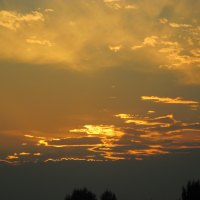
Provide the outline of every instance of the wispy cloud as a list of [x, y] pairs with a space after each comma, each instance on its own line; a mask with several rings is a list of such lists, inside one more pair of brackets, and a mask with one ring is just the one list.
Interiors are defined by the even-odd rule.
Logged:
[[19, 157], [15, 155], [10, 155], [6, 157], [8, 160], [18, 159]]
[[199, 102], [192, 100], [184, 100], [183, 98], [179, 97], [174, 98], [166, 97], [150, 96], [142, 96], [141, 99], [145, 101], [152, 101], [158, 103], [173, 104], [189, 105], [190, 106], [193, 108], [195, 108], [199, 107]]
[[40, 40], [35, 37], [31, 37], [31, 38], [26, 39], [26, 42], [30, 44], [33, 44], [45, 46], [49, 46], [50, 47], [54, 45], [48, 40]]
[[189, 28], [193, 26], [189, 24], [183, 24], [173, 23], [169, 23], [170, 26], [174, 28]]
[[44, 21], [44, 17], [43, 14], [37, 11], [34, 11], [30, 13], [24, 14], [19, 13], [14, 11], [2, 10], [0, 12], [0, 26], [13, 30], [17, 30], [19, 28], [25, 23], [35, 22], [40, 21]]
[[136, 115], [124, 114], [118, 114], [114, 116], [117, 117], [123, 120], [124, 120], [125, 123], [130, 124], [132, 123], [139, 126], [146, 126], [150, 127], [153, 126], [153, 127], [157, 126], [164, 127], [168, 127], [175, 123], [177, 121], [173, 118], [175, 117], [171, 114], [163, 116], [155, 117], [141, 117]]
[[145, 38], [144, 39], [144, 40], [141, 45], [132, 46], [131, 48], [132, 50], [136, 50], [147, 47], [156, 47], [154, 46], [158, 43], [157, 42], [158, 37], [156, 36], [150, 36]]
[[92, 125], [86, 125], [85, 124], [84, 129], [78, 129], [70, 130], [70, 132], [84, 132], [88, 134], [89, 135], [96, 135], [108, 137], [120, 137], [124, 135], [124, 133], [119, 129], [112, 125], [106, 126], [108, 125], [96, 125], [98, 126]]
[[114, 52], [117, 52], [121, 50], [122, 46], [121, 45], [119, 46], [109, 46], [109, 49]]

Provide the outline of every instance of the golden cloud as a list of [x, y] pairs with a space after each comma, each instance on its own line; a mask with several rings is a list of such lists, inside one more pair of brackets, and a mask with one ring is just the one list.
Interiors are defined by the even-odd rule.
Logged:
[[34, 11], [30, 13], [26, 14], [16, 13], [18, 12], [13, 11], [1, 10], [0, 13], [0, 26], [13, 30], [16, 30], [21, 27], [24, 23], [28, 23], [40, 21], [44, 21], [44, 17], [43, 14], [37, 11]]
[[[0, 11], [0, 42], [2, 47], [0, 51], [0, 59], [6, 59], [37, 64], [53, 64], [57, 67], [67, 68], [72, 68], [76, 70], [95, 70], [103, 68], [119, 66], [125, 66], [142, 70], [155, 70], [155, 66], [169, 70], [175, 69], [177, 73], [183, 72], [185, 75], [184, 83], [199, 84], [198, 66], [200, 62], [198, 54], [200, 38], [198, 21], [194, 22], [193, 9], [189, 7], [187, 18], [192, 23], [176, 22], [176, 15], [171, 17], [173, 21], [168, 20], [165, 16], [159, 17], [165, 8], [170, 3], [167, 1], [157, 2], [155, 5], [145, 0], [132, 4], [128, 1], [109, 0], [105, 1], [101, 0], [84, 2], [79, 0], [75, 1], [54, 1], [44, 3], [43, 9], [34, 10], [27, 13], [20, 11], [20, 4], [17, 12], [8, 8]], [[177, 8], [176, 4], [171, 2], [173, 6], [180, 10], [182, 14], [188, 6], [186, 2], [181, 2]], [[42, 6], [38, 2], [38, 8]], [[137, 65], [133, 65], [133, 61], [137, 63]], [[135, 19], [133, 24], [131, 18]], [[187, 40], [190, 45], [186, 45]], [[136, 52], [134, 50], [141, 50]]]
[[199, 106], [199, 102], [191, 100], [184, 100], [183, 98], [179, 97], [174, 98], [166, 97], [150, 96], [142, 96], [141, 99], [145, 101], [152, 101], [158, 103], [173, 104], [189, 105], [189, 106], [193, 107], [197, 107]]

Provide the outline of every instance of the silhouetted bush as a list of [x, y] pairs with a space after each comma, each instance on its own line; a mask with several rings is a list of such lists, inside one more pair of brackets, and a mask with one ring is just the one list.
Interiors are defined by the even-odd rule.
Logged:
[[97, 200], [96, 195], [91, 192], [85, 188], [83, 189], [75, 189], [72, 194], [73, 195], [67, 195], [65, 199], [66, 200]]
[[198, 180], [196, 181], [189, 181], [186, 186], [187, 187], [183, 187], [182, 190], [182, 196], [180, 200], [200, 200], [200, 181]]
[[116, 195], [110, 191], [106, 190], [101, 196], [101, 200], [117, 200]]

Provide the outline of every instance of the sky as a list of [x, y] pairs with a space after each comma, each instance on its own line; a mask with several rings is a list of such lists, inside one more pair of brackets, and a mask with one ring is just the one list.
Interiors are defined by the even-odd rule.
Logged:
[[[119, 192], [119, 196], [125, 200], [130, 200], [132, 190], [129, 185], [137, 185], [138, 181], [145, 184], [147, 189], [145, 194], [137, 192], [136, 196], [137, 200], [148, 199], [148, 194], [157, 199], [163, 194], [162, 184], [170, 183], [178, 189], [187, 178], [196, 178], [200, 176], [198, 170], [200, 162], [198, 157], [200, 146], [200, 17], [198, 9], [200, 1], [196, 0], [76, 0], [45, 0], [41, 1], [13, 0], [0, 0], [0, 171], [3, 176], [1, 180], [11, 179], [10, 171], [17, 180], [12, 184], [14, 189], [21, 182], [25, 189], [20, 193], [18, 187], [16, 195], [28, 194], [28, 186], [22, 178], [24, 170], [31, 177], [43, 170], [55, 184], [52, 173], [60, 165], [61, 169], [56, 178], [58, 182], [66, 172], [71, 177], [78, 172], [79, 176], [69, 188], [85, 184], [81, 177], [89, 176], [90, 169], [98, 180], [101, 174], [109, 184], [102, 183], [91, 179], [85, 182], [86, 186], [95, 184], [94, 190], [98, 193], [103, 186], [113, 188]], [[122, 179], [126, 182], [124, 186], [111, 181], [111, 175], [115, 177], [120, 183]], [[175, 198], [178, 193], [171, 188], [171, 195], [165, 198]], [[9, 191], [9, 184], [2, 183], [5, 191]], [[184, 173], [178, 170], [185, 164]], [[13, 199], [5, 192], [5, 199]], [[46, 188], [50, 187], [43, 176]], [[174, 175], [175, 182], [167, 174]], [[155, 171], [154, 176], [150, 172], [152, 167]], [[160, 192], [154, 191], [153, 186], [157, 187]], [[59, 190], [55, 185], [55, 196]], [[164, 164], [170, 168], [160, 168]], [[35, 182], [41, 182], [42, 178], [35, 180]], [[137, 177], [135, 182], [130, 177]], [[114, 172], [108, 170], [110, 166]], [[54, 198], [51, 194], [48, 199]]]

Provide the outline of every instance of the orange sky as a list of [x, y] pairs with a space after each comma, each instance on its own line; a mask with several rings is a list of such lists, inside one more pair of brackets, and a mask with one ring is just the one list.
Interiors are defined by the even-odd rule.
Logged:
[[104, 161], [125, 160], [141, 160], [151, 157], [198, 151], [200, 147], [200, 98], [199, 94], [200, 74], [200, 15], [196, 8], [200, 6], [198, 0], [191, 3], [189, 1], [155, 0], [153, 4], [150, 0], [116, 0], [60, 1], [54, 0], [38, 2], [32, 1], [0, 0], [0, 89], [1, 93], [0, 104], [0, 163], [16, 164], [42, 162], [60, 162], [66, 160]]

